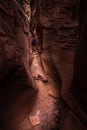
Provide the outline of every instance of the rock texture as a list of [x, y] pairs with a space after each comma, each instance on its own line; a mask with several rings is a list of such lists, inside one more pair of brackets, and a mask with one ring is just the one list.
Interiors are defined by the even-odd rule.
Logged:
[[[6, 129], [10, 130], [14, 127], [15, 130], [16, 130], [16, 125], [20, 123], [25, 117], [29, 112], [32, 107], [33, 99], [34, 96], [35, 98], [36, 92], [35, 88], [33, 88], [32, 82], [29, 70], [29, 44], [28, 40], [29, 30], [29, 26], [27, 18], [25, 16], [23, 11], [20, 7], [18, 3], [14, 0], [8, 1], [10, 0], [5, 0], [7, 1], [0, 1], [0, 46], [0, 127], [4, 126]], [[31, 100], [32, 97], [32, 102]]]
[[[65, 98], [69, 106], [74, 113], [74, 116], [73, 113], [69, 111], [67, 115], [67, 121], [66, 119], [65, 124], [62, 129], [64, 129], [68, 128], [72, 130], [74, 129], [75, 130], [83, 130], [81, 129], [86, 130], [87, 128], [87, 98], [87, 84], [86, 79], [87, 81], [87, 75], [86, 77], [87, 73], [87, 43], [86, 45], [87, 37], [86, 33], [87, 25], [87, 19], [86, 15], [87, 7], [86, 9], [87, 3], [87, 1], [85, 0], [81, 0], [80, 3], [80, 26], [79, 39], [78, 43], [79, 42], [76, 52], [74, 63], [74, 68], [73, 83], [70, 88], [68, 92], [67, 90], [66, 96], [67, 94], [66, 98]], [[71, 125], [66, 124], [68, 123], [70, 119], [72, 119], [69, 124]], [[74, 126], [74, 127], [71, 126], [75, 125]]]
[[[73, 60], [75, 51], [77, 46], [78, 32], [78, 14], [79, 0], [43, 0], [35, 0], [32, 7], [32, 21], [31, 31], [35, 34], [37, 43], [37, 47], [34, 51], [30, 48], [31, 44], [29, 37], [30, 32], [28, 15], [29, 17], [29, 10], [27, 10], [29, 6], [27, 6], [29, 1], [25, 0], [26, 1], [19, 0], [17, 1], [21, 4], [19, 5], [16, 0], [6, 0], [4, 1], [0, 1], [0, 130], [52, 130], [56, 129], [63, 130], [87, 130], [87, 115], [86, 104], [87, 106], [86, 97], [86, 72], [87, 71], [86, 64], [87, 66], [86, 60], [87, 50], [86, 39], [87, 41], [86, 34], [87, 19], [86, 14], [87, 10], [86, 7], [87, 3], [86, 0], [80, 1], [80, 12], [81, 10], [80, 18], [80, 29], [79, 46], [75, 57], [75, 61], [74, 76], [73, 73]], [[60, 93], [61, 91], [62, 102], [62, 106], [60, 103]], [[61, 90], [61, 78], [62, 80], [62, 93]], [[72, 81], [73, 77], [73, 84], [71, 85]], [[25, 12], [27, 15], [26, 17]]]
[[79, 4], [79, 0], [40, 0], [37, 1], [35, 0], [34, 3], [32, 10], [32, 23], [33, 23], [32, 27], [33, 29], [35, 28], [37, 32], [39, 39], [39, 45], [37, 46], [41, 46], [38, 48], [43, 48], [44, 51], [48, 51], [51, 54], [58, 69], [62, 78], [63, 88], [62, 86], [63, 91], [61, 92], [67, 91], [68, 87], [70, 85], [72, 78], [73, 59], [75, 50], [77, 45], [78, 35], [78, 16]]
[[31, 14], [30, 1], [32, 0], [17, 0], [17, 1], [22, 9], [23, 9], [25, 14], [29, 21], [30, 23]]
[[25, 15], [26, 9], [27, 8], [21, 9], [25, 6], [20, 6], [16, 0], [7, 0], [5, 1], [0, 1], [0, 55], [0, 129], [3, 130], [48, 130], [56, 128], [54, 127], [58, 128], [59, 122], [60, 112], [59, 108], [60, 104], [60, 93], [59, 93], [61, 89], [61, 80], [58, 72], [55, 65], [54, 64], [51, 57], [48, 53], [43, 55], [38, 52], [36, 48], [34, 53], [32, 50], [32, 54], [30, 53], [31, 47], [30, 49], [31, 45], [29, 34], [30, 36], [29, 20], [27, 16]]
[[[56, 65], [58, 70], [59, 70], [62, 80], [62, 92], [61, 94], [65, 101], [65, 103], [63, 107], [64, 108], [62, 112], [60, 127], [60, 130], [66, 130], [64, 129], [71, 130], [82, 130], [82, 129], [86, 130], [87, 128], [86, 124], [87, 120], [87, 116], [84, 114], [87, 112], [86, 107], [86, 79], [87, 78], [82, 75], [86, 75], [86, 48], [86, 7], [87, 2], [85, 0], [82, 2], [81, 0], [80, 15], [81, 19], [80, 24], [80, 40], [79, 38], [80, 45], [79, 45], [75, 60], [74, 80], [73, 87], [71, 87], [72, 82], [73, 78], [73, 62], [74, 56], [78, 41], [78, 30], [79, 28], [78, 23], [79, 17], [78, 19], [79, 13], [79, 0], [43, 0], [38, 0], [38, 2], [35, 0], [34, 2], [32, 16], [32, 20], [33, 22], [32, 29], [36, 29], [39, 39], [39, 43], [38, 48], [49, 53], [53, 57], [55, 65]], [[82, 87], [84, 84], [84, 88]]]
[[[52, 58], [48, 53], [44, 53], [40, 54], [36, 51], [31, 54], [33, 58], [32, 58], [30, 67], [31, 73], [31, 74], [33, 77], [33, 79], [38, 89], [38, 94], [36, 100], [35, 105], [32, 109], [32, 110], [29, 115], [29, 119], [31, 123], [31, 130], [44, 130], [59, 129], [59, 124], [61, 113], [61, 100], [60, 96], [61, 86], [61, 81], [60, 76], [52, 60]], [[55, 69], [52, 69], [53, 68]]]

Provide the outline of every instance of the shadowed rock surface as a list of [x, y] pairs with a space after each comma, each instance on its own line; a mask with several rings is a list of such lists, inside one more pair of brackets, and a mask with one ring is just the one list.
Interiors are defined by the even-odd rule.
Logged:
[[[33, 107], [31, 112], [30, 113], [29, 118], [31, 123], [34, 127], [31, 128], [31, 130], [44, 130], [59, 129], [59, 121], [61, 114], [61, 100], [60, 96], [61, 86], [61, 81], [60, 76], [52, 60], [51, 56], [47, 53], [42, 53], [41, 55], [36, 51], [30, 55], [32, 55], [31, 67], [30, 65], [31, 74], [36, 85], [38, 90], [37, 101], [35, 102], [35, 106]], [[32, 122], [33, 118], [36, 118], [36, 124], [33, 120]], [[51, 69], [54, 68], [53, 70]], [[55, 77], [57, 78], [54, 78]], [[38, 124], [40, 125], [37, 125]]]
[[[61, 85], [59, 75], [55, 66], [51, 59], [51, 57], [43, 58], [45, 59], [44, 63], [44, 67], [42, 61], [43, 60], [38, 53], [38, 51], [35, 57], [33, 57], [34, 53], [31, 56], [29, 51], [30, 51], [29, 32], [29, 22], [27, 17], [19, 4], [14, 0], [8, 1], [10, 0], [5, 0], [7, 1], [0, 1], [0, 54], [0, 73], [1, 71], [0, 78], [0, 124], [1, 130], [28, 130], [26, 129], [32, 130], [37, 129], [50, 130], [51, 126], [53, 129], [57, 124], [58, 123], [54, 121], [60, 119], [57, 119], [59, 106], [59, 100], [60, 96], [59, 92], [60, 86]], [[38, 72], [39, 74], [39, 80], [37, 83], [36, 80], [33, 76], [33, 73], [37, 78], [38, 76]], [[56, 72], [48, 70], [52, 68], [53, 67], [54, 68]], [[46, 68], [46, 73], [50, 74], [44, 74], [44, 68]], [[54, 80], [52, 76], [56, 77], [58, 76], [59, 77]], [[31, 61], [31, 65], [29, 64]], [[51, 62], [50, 66], [49, 62]], [[36, 67], [36, 71], [34, 71], [35, 69]], [[41, 69], [40, 74], [39, 72]], [[47, 118], [48, 122], [46, 120]], [[40, 124], [37, 123], [39, 122]]]
[[[34, 2], [32, 15], [33, 17], [32, 19], [33, 23], [32, 27], [35, 28], [40, 40], [39, 41], [39, 47], [37, 48], [40, 48], [49, 53], [50, 53], [54, 60], [55, 65], [56, 65], [58, 70], [59, 70], [62, 80], [62, 97], [64, 98], [65, 102], [63, 105], [61, 118], [60, 129], [63, 130], [82, 130], [86, 130], [87, 129], [86, 125], [87, 119], [87, 117], [85, 113], [87, 111], [86, 105], [87, 107], [86, 100], [86, 92], [87, 94], [86, 87], [86, 58], [86, 51], [87, 53], [86, 46], [86, 18], [86, 6], [87, 2], [85, 0], [82, 2], [81, 0], [80, 9], [80, 30], [80, 36], [79, 40], [80, 44], [77, 50], [75, 61], [74, 79], [73, 78], [73, 61], [76, 47], [77, 47], [78, 36], [78, 32], [79, 26], [78, 28], [78, 23], [79, 17], [78, 19], [79, 9], [79, 0], [73, 0], [75, 1], [69, 0], [61, 0], [63, 1], [54, 0], [46, 1], [38, 0], [38, 4], [36, 0]], [[73, 86], [72, 84], [72, 80], [74, 80], [74, 81]]]
[[78, 20], [79, 4], [79, 0], [40, 0], [34, 0], [34, 2], [32, 10], [32, 28], [35, 28], [39, 38], [39, 41], [38, 48], [43, 48], [44, 51], [48, 51], [51, 55], [52, 56], [54, 61], [57, 68], [60, 73], [62, 80], [62, 93], [66, 91], [70, 85], [72, 79], [73, 65], [73, 59], [75, 50], [77, 45], [78, 35]]
[[[86, 25], [87, 27], [86, 18], [86, 7], [87, 3], [86, 0], [81, 1], [80, 6], [81, 13], [80, 26], [80, 30], [79, 47], [77, 51], [75, 59], [75, 63], [74, 76], [73, 75], [73, 60], [75, 52], [77, 46], [78, 32], [78, 16], [79, 0], [43, 0], [35, 0], [32, 6], [32, 24], [31, 28], [37, 39], [37, 47], [34, 51], [30, 48], [31, 46], [30, 38], [29, 17], [30, 13], [28, 9], [29, 5], [29, 1], [18, 0], [19, 5], [16, 0], [7, 0], [3, 1], [0, 1], [0, 73], [0, 130], [55, 130], [87, 130], [87, 124], [86, 95], [86, 64], [86, 51], [87, 53], [86, 46]], [[61, 78], [62, 80], [62, 92], [61, 89]], [[61, 92], [62, 101], [60, 97]], [[72, 83], [72, 78], [73, 80], [73, 86]]]
[[[29, 67], [29, 43], [28, 41], [29, 29], [28, 21], [24, 14], [23, 9], [22, 11], [18, 3], [14, 0], [11, 1], [7, 0], [5, 1], [0, 1], [0, 46], [0, 119], [3, 125], [0, 125], [6, 127], [6, 130], [12, 130], [13, 126], [15, 130], [16, 130], [16, 125], [20, 124], [29, 112], [31, 110], [33, 102], [33, 97], [35, 97], [36, 93], [36, 91], [34, 87], [33, 89], [32, 81], [30, 76]], [[32, 97], [32, 102], [31, 100]]]

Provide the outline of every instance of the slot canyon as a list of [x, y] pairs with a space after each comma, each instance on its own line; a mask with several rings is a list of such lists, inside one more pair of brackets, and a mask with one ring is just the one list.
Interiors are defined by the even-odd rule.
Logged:
[[0, 130], [87, 130], [87, 87], [87, 42], [86, 44], [87, 38], [86, 34], [87, 24], [87, 18], [86, 14], [87, 8], [87, 0], [0, 0]]

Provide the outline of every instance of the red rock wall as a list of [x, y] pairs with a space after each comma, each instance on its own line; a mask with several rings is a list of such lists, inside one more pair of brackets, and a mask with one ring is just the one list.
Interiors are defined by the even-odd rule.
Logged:
[[[87, 18], [86, 14], [87, 10], [87, 1], [85, 0], [81, 0], [80, 3], [80, 15], [79, 13], [80, 19], [80, 30], [79, 34], [80, 34], [79, 36], [78, 45], [75, 56], [74, 64], [74, 68], [73, 83], [70, 88], [69, 91], [66, 92], [65, 97], [66, 101], [69, 106], [69, 111], [65, 112], [67, 113], [66, 115], [66, 119], [64, 123], [62, 128], [63, 130], [67, 129], [71, 130], [75, 129], [73, 130], [86, 130], [87, 128], [87, 32], [86, 34], [87, 26]], [[70, 110], [71, 108], [71, 112]]]
[[[87, 100], [86, 102], [87, 96], [87, 90], [86, 86], [87, 76], [87, 46], [86, 42], [87, 38], [86, 34], [87, 24], [87, 19], [86, 15], [87, 9], [87, 1], [85, 0], [81, 0], [80, 7], [80, 11], [79, 11], [79, 1], [75, 0], [62, 0], [60, 1], [56, 0], [52, 1], [52, 0], [48, 1], [44, 1], [38, 0], [38, 4], [34, 3], [33, 10], [33, 21], [35, 28], [40, 28], [36, 30], [38, 31], [36, 32], [42, 32], [40, 38], [42, 38], [43, 51], [45, 51], [50, 54], [53, 58], [56, 65], [60, 73], [62, 80], [62, 95], [64, 98], [66, 102], [63, 108], [60, 124], [60, 130], [86, 130], [87, 128], [86, 121], [87, 123], [87, 110], [86, 105], [87, 107]], [[75, 61], [74, 66], [74, 76], [73, 74], [73, 63], [75, 51], [76, 51]], [[80, 33], [79, 42], [78, 41], [78, 32], [80, 28]], [[79, 19], [80, 21], [80, 26], [79, 28], [78, 23]], [[78, 44], [77, 52], [76, 50], [77, 44]], [[74, 82], [72, 86], [72, 81], [74, 81]], [[80, 15], [80, 19], [78, 18]], [[74, 80], [72, 78], [74, 77]]]
[[54, 61], [60, 73], [62, 80], [63, 85], [62, 86], [63, 91], [61, 92], [67, 91], [67, 90], [71, 83], [73, 72], [73, 59], [75, 50], [77, 45], [78, 37], [78, 27], [79, 29], [78, 23], [79, 5], [79, 0], [40, 0], [37, 1], [35, 0], [34, 3], [32, 10], [32, 21], [34, 28], [36, 28], [38, 34], [39, 32], [40, 41], [39, 46], [43, 46], [43, 50], [49, 52], [53, 58]]
[[32, 87], [29, 69], [29, 43], [28, 39], [29, 31], [29, 24], [27, 19], [24, 14], [23, 9], [22, 11], [18, 3], [14, 0], [8, 1], [10, 0], [6, 0], [4, 1], [0, 1], [0, 126], [1, 128], [1, 123], [2, 121], [5, 128], [6, 126], [6, 130], [16, 130], [17, 125], [19, 125], [24, 119], [27, 113], [28, 114], [30, 110], [30, 109], [32, 106], [33, 97], [35, 97], [35, 91], [33, 87]]
[[[87, 89], [87, 81], [86, 83], [87, 79], [87, 41], [86, 43], [87, 39], [87, 35], [86, 31], [87, 27], [87, 18], [86, 14], [87, 10], [86, 5], [87, 7], [87, 1], [84, 0], [80, 2], [80, 32], [79, 41], [79, 45], [77, 49], [75, 58], [74, 71], [74, 91], [75, 91], [77, 96], [76, 96], [78, 101], [79, 101], [81, 107], [86, 113], [87, 115], [87, 103], [86, 98], [87, 100], [87, 93], [86, 95]], [[77, 94], [78, 92], [78, 96]]]

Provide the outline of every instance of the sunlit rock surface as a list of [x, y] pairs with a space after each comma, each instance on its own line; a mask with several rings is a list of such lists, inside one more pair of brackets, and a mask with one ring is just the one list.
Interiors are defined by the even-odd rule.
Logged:
[[77, 45], [78, 37], [78, 23], [79, 5], [79, 0], [40, 0], [35, 0], [34, 3], [32, 10], [33, 11], [32, 14], [32, 28], [36, 28], [39, 38], [40, 39], [39, 44], [39, 45], [41, 49], [43, 45], [43, 51], [47, 51], [50, 53], [54, 60], [54, 62], [57, 67], [62, 79], [62, 92], [63, 94], [67, 90], [71, 83], [73, 71], [73, 59], [75, 50]]
[[[30, 44], [29, 33], [30, 35], [29, 21], [28, 17], [25, 15], [26, 11], [25, 9], [23, 10], [19, 4], [14, 0], [8, 1], [10, 0], [5, 0], [7, 1], [0, 1], [0, 55], [0, 129], [3, 130], [36, 130], [49, 130], [52, 128], [58, 128], [59, 122], [59, 115], [60, 93], [59, 93], [61, 86], [61, 80], [58, 72], [53, 62], [51, 57], [48, 54], [44, 56], [42, 56], [37, 52], [34, 58], [32, 55], [35, 53], [30, 54]], [[52, 67], [54, 68], [52, 72]], [[35, 75], [34, 77], [32, 76]]]
[[[32, 18], [33, 23], [32, 27], [35, 28], [38, 34], [40, 40], [39, 43], [39, 47], [37, 47], [43, 49], [43, 51], [46, 51], [53, 57], [55, 65], [56, 65], [58, 70], [60, 73], [62, 80], [62, 96], [65, 100], [66, 102], [63, 107], [64, 108], [62, 112], [63, 112], [61, 118], [60, 129], [63, 130], [67, 129], [68, 130], [82, 130], [82, 129], [86, 130], [86, 123], [87, 119], [85, 114], [84, 113], [83, 109], [87, 110], [85, 106], [86, 102], [84, 104], [84, 108], [82, 103], [81, 100], [85, 101], [86, 97], [86, 90], [85, 92], [83, 91], [87, 89], [82, 89], [82, 84], [86, 84], [86, 77], [83, 78], [83, 76], [86, 72], [86, 68], [81, 71], [81, 67], [85, 68], [86, 64], [80, 62], [84, 61], [85, 62], [86, 61], [85, 56], [84, 56], [86, 53], [85, 48], [86, 50], [86, 44], [82, 46], [82, 40], [86, 39], [86, 35], [81, 33], [81, 37], [80, 39], [81, 45], [79, 50], [78, 50], [75, 62], [75, 82], [77, 86], [79, 82], [80, 83], [81, 83], [80, 87], [80, 91], [79, 89], [79, 85], [78, 87], [76, 95], [75, 94], [71, 95], [72, 90], [70, 89], [72, 83], [73, 75], [73, 63], [75, 51], [78, 43], [78, 32], [79, 28], [78, 23], [79, 17], [79, 0], [43, 0], [39, 0], [37, 1], [35, 0], [33, 7], [33, 13], [32, 11], [33, 20]], [[84, 0], [82, 4], [83, 13], [81, 13], [81, 23], [84, 15], [84, 21], [81, 25], [81, 27], [84, 27], [85, 32], [85, 34], [86, 34], [86, 30], [85, 29], [86, 25], [84, 26], [84, 24], [86, 20], [84, 14], [86, 15], [86, 9], [84, 9], [84, 7], [86, 8], [86, 1]], [[74, 91], [76, 90], [76, 86], [74, 86]], [[78, 97], [74, 99], [75, 96]], [[79, 102], [81, 104], [78, 104], [78, 100]], [[83, 96], [82, 99], [80, 96]], [[79, 92], [79, 96], [78, 93], [78, 91]], [[67, 105], [68, 103], [69, 107]], [[82, 82], [81, 81], [82, 78]]]
[[[86, 97], [86, 85], [86, 77], [84, 78], [84, 72], [86, 73], [86, 64], [78, 64], [85, 61], [86, 50], [84, 51], [84, 44], [86, 40], [86, 29], [86, 14], [84, 15], [84, 7], [86, 7], [86, 2], [84, 3], [82, 12], [82, 16], [81, 22], [82, 26], [81, 30], [85, 30], [83, 34], [80, 34], [81, 39], [80, 53], [77, 52], [75, 68], [75, 76], [74, 81], [78, 81], [77, 79], [81, 79], [74, 85], [80, 84], [80, 90], [78, 85], [77, 93], [81, 94], [84, 105], [79, 105], [82, 103], [80, 98], [72, 98], [77, 95], [71, 95], [71, 90], [68, 94], [68, 89], [71, 85], [73, 73], [73, 60], [75, 51], [77, 46], [78, 32], [78, 14], [79, 0], [75, 0], [71, 1], [67, 0], [39, 0], [35, 0], [32, 9], [32, 29], [36, 29], [39, 39], [38, 44], [38, 48], [42, 54], [35, 55], [33, 52], [31, 57], [29, 50], [30, 49], [28, 35], [29, 37], [29, 20], [25, 13], [27, 14], [26, 7], [22, 0], [18, 0], [20, 5], [14, 0], [10, 1], [6, 0], [4, 1], [0, 1], [0, 73], [1, 71], [0, 78], [0, 130], [28, 130], [50, 130], [56, 128], [62, 130], [86, 130], [86, 126], [87, 118], [85, 113], [84, 115], [83, 109], [86, 113], [86, 109], [84, 100]], [[62, 80], [62, 97], [64, 98], [64, 102], [62, 108], [61, 119], [59, 110], [60, 102], [59, 104], [61, 85], [61, 78]], [[82, 89], [83, 81], [85, 88]], [[84, 71], [81, 71], [82, 66]], [[84, 58], [80, 59], [82, 55]], [[27, 3], [27, 0], [24, 1]], [[29, 9], [28, 12], [29, 15]], [[85, 48], [86, 49], [86, 44]]]

